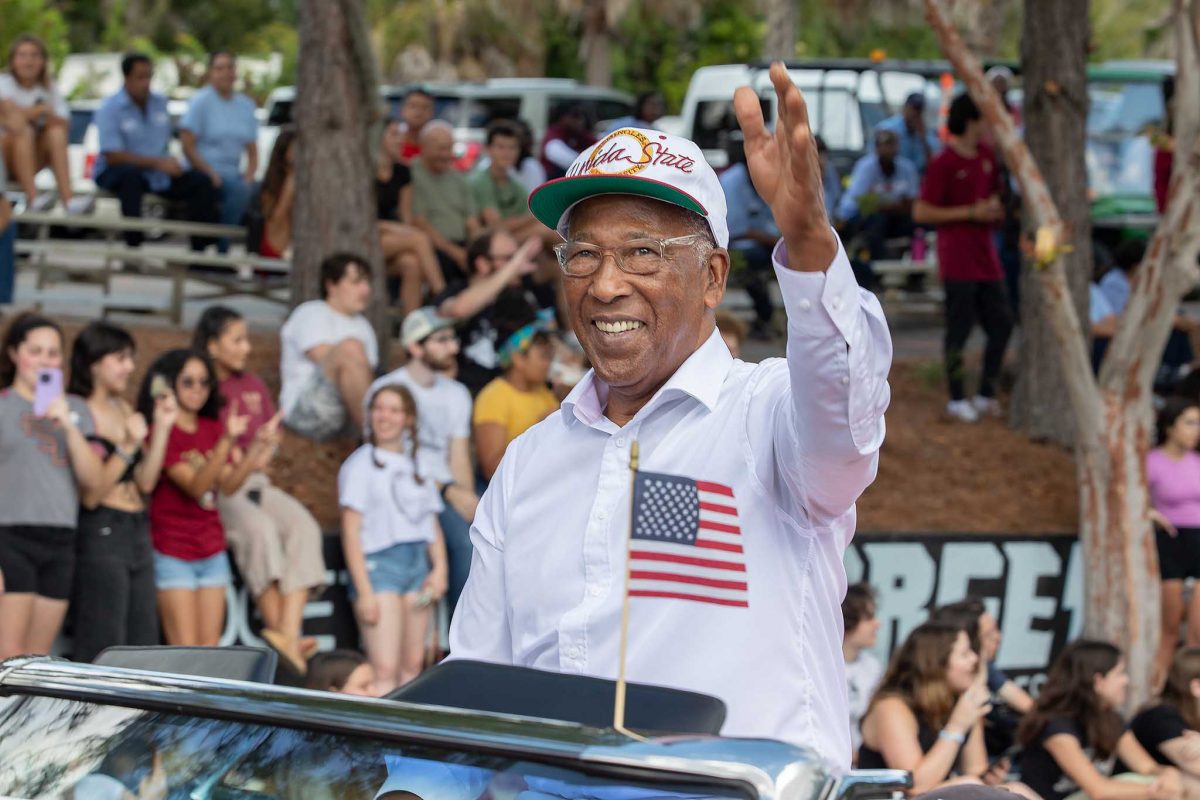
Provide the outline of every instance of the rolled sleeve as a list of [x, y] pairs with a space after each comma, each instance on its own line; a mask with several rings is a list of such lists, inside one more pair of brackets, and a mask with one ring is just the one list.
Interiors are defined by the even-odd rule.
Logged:
[[891, 399], [887, 379], [892, 357], [892, 342], [878, 298], [858, 286], [840, 240], [837, 254], [826, 272], [800, 272], [786, 268], [786, 246], [780, 240], [772, 255], [788, 318], [787, 362], [791, 399], [780, 419], [777, 435], [779, 467], [802, 497], [809, 515], [835, 517], [847, 511], [875, 477], [879, 449], [885, 434], [884, 413]]

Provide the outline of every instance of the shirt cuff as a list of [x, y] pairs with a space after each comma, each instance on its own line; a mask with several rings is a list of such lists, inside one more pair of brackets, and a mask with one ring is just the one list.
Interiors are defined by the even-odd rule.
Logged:
[[837, 332], [848, 340], [859, 309], [859, 288], [840, 238], [835, 232], [839, 250], [830, 264], [824, 272], [803, 272], [789, 269], [787, 248], [783, 238], [778, 241], [772, 253], [773, 263], [787, 314], [789, 327], [807, 335], [828, 336]]

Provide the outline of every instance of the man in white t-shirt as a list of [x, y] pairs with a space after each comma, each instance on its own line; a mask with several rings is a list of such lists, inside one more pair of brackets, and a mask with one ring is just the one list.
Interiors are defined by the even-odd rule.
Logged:
[[369, 303], [371, 270], [365, 258], [345, 253], [328, 256], [321, 265], [323, 299], [305, 302], [295, 308], [281, 329], [281, 385], [280, 402], [285, 426], [301, 435], [316, 440], [328, 439], [352, 427], [357, 432], [363, 425], [363, 399], [378, 363], [378, 348], [374, 331], [363, 313]]
[[418, 420], [418, 464], [422, 477], [436, 481], [445, 506], [439, 517], [446, 546], [449, 565], [449, 583], [447, 601], [452, 612], [468, 576], [472, 555], [469, 532], [479, 498], [475, 492], [470, 447], [472, 400], [466, 386], [440, 373], [454, 367], [459, 351], [459, 342], [453, 320], [439, 315], [434, 307], [426, 306], [415, 310], [405, 317], [400, 338], [410, 358], [408, 364], [374, 381], [364, 398], [364, 410], [377, 389], [387, 384], [401, 384], [410, 390], [416, 403]]
[[851, 732], [852, 756], [856, 763], [858, 750], [862, 743], [860, 723], [869, 705], [872, 696], [882, 677], [882, 665], [868, 649], [875, 646], [880, 623], [876, 615], [876, 602], [873, 590], [867, 583], [858, 583], [848, 587], [842, 606], [845, 633], [843, 641], [843, 654], [845, 658]]

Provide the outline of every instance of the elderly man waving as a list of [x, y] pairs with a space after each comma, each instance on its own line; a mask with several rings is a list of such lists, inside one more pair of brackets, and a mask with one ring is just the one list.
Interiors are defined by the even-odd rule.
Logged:
[[[787, 357], [752, 365], [733, 359], [713, 323], [729, 272], [724, 198], [719, 182], [694, 143], [656, 131], [619, 129], [580, 155], [564, 178], [544, 184], [530, 197], [531, 210], [566, 240], [557, 248], [572, 325], [594, 368], [550, 416], [512, 443], [478, 508], [471, 534], [475, 550], [471, 573], [451, 629], [451, 656], [612, 678], [617, 675], [626, 564], [631, 564], [628, 678], [716, 695], [728, 704], [725, 735], [769, 737], [812, 747], [834, 768], [849, 768], [850, 745], [839, 604], [847, 583], [841, 558], [855, 528], [855, 501], [875, 477], [889, 395], [890, 336], [877, 300], [860, 289], [823, 208], [820, 166], [803, 99], [780, 63], [770, 69], [780, 111], [775, 132], [766, 131], [758, 97], [748, 88], [739, 89], [734, 100], [752, 179], [783, 233], [773, 257], [789, 320]], [[630, 450], [637, 441], [643, 480], [631, 499]]]

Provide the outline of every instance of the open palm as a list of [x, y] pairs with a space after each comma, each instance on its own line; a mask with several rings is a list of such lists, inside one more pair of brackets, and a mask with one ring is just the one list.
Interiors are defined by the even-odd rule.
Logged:
[[739, 87], [734, 98], [735, 111], [743, 133], [747, 167], [758, 194], [770, 208], [788, 248], [790, 268], [806, 270], [825, 270], [838, 252], [836, 240], [830, 228], [824, 207], [820, 162], [804, 99], [793, 83], [782, 63], [777, 62], [771, 65], [769, 74], [777, 96], [778, 120], [773, 133], [767, 130], [758, 96], [750, 87]]

